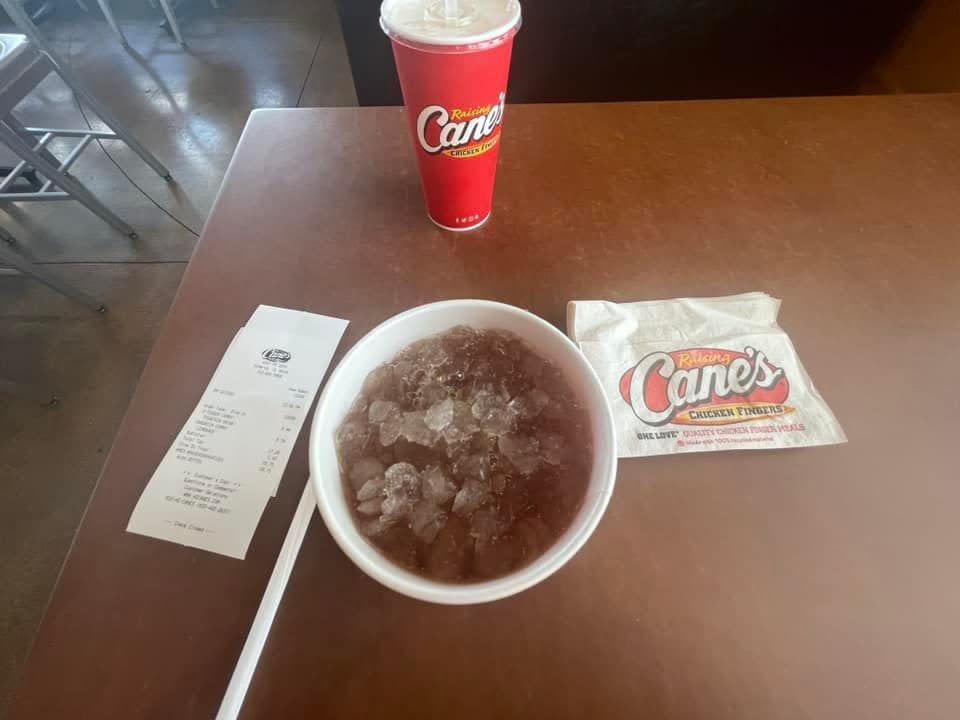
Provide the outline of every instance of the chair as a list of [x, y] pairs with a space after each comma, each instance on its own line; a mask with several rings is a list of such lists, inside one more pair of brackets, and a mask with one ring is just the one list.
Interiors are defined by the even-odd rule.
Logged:
[[16, 252], [17, 240], [4, 228], [0, 226], [0, 264], [10, 267], [0, 267], [0, 274], [21, 274], [29, 276], [56, 291], [100, 313], [106, 312], [106, 306], [98, 299], [60, 280], [26, 259]]
[[[15, 251], [16, 239], [5, 229], [0, 226], [0, 265], [7, 265], [11, 267], [0, 267], [0, 275], [11, 274], [22, 274], [27, 275], [68, 297], [100, 313], [105, 313], [107, 308], [101, 301], [49, 274], [44, 270], [25, 259]], [[29, 385], [0, 377], [0, 394], [11, 395], [26, 400], [44, 405], [55, 406], [60, 403], [58, 397]]]
[[[149, 0], [151, 6], [156, 8], [158, 2], [171, 32], [181, 47], [186, 47], [186, 43], [183, 37], [176, 15], [176, 8], [179, 2], [174, 0], [171, 4], [170, 0]], [[108, 0], [97, 0], [99, 6], [111, 28], [118, 37], [123, 47], [128, 48], [129, 44], [114, 17]], [[210, 0], [210, 4], [214, 9], [219, 9], [219, 0]], [[80, 6], [86, 12], [86, 7], [81, 0], [76, 0]]]
[[[119, 25], [114, 17], [108, 0], [96, 0], [111, 29], [117, 36], [124, 48], [130, 47]], [[82, 0], [77, 0], [78, 4], [84, 12], [89, 11]]]
[[[170, 29], [178, 43], [183, 47], [186, 47], [175, 12], [177, 3], [176, 2], [171, 6], [169, 0], [158, 0]], [[151, 0], [152, 5], [154, 0]]]
[[[83, 87], [52, 51], [37, 31], [21, 6], [14, 0], [0, 0], [0, 4], [26, 35], [0, 35], [0, 141], [22, 159], [0, 183], [0, 202], [17, 202], [76, 199], [110, 225], [132, 238], [137, 237], [134, 229], [110, 210], [88, 189], [69, 173], [70, 167], [92, 140], [121, 139], [165, 180], [172, 180], [169, 171], [88, 92]], [[13, 115], [13, 108], [51, 72], [56, 72], [72, 90], [88, 104], [110, 128], [110, 132], [79, 129], [24, 127]], [[45, 179], [41, 187], [31, 192], [9, 192], [17, 179], [32, 169]], [[61, 162], [47, 148], [55, 138], [75, 138], [78, 142]]]
[[[129, 44], [121, 28], [113, 15], [109, 0], [96, 0], [108, 24], [124, 48], [128, 48]], [[173, 7], [168, 0], [159, 0], [160, 5], [170, 29], [177, 41], [183, 48], [185, 45], [175, 13], [175, 3]], [[84, 12], [89, 12], [86, 4], [81, 0], [76, 1]], [[156, 0], [149, 0], [152, 7], [157, 7]]]

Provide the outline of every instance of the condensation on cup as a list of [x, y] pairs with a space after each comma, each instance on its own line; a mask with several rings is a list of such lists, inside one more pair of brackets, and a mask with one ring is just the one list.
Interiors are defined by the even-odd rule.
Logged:
[[512, 43], [521, 21], [520, 4], [515, 0], [459, 0], [453, 4], [440, 0], [385, 0], [381, 6], [381, 26], [391, 39], [429, 217], [440, 228], [461, 232], [481, 226], [490, 217], [496, 168], [502, 128]]

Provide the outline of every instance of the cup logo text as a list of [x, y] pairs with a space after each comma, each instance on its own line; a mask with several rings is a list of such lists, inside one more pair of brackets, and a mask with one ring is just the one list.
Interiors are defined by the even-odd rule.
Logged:
[[685, 425], [719, 425], [745, 422], [789, 414], [795, 409], [784, 404], [789, 394], [789, 383], [782, 368], [773, 364], [763, 352], [746, 346], [742, 352], [715, 348], [694, 348], [670, 352], [655, 352], [647, 355], [621, 377], [619, 390], [622, 397], [632, 408], [638, 419], [649, 426], [660, 426], [670, 423]]
[[505, 93], [501, 92], [496, 104], [479, 106], [472, 108], [455, 108], [450, 110], [440, 105], [428, 105], [419, 114], [416, 125], [418, 141], [423, 150], [431, 155], [442, 154], [455, 158], [475, 157], [493, 148], [497, 143], [505, 106]]

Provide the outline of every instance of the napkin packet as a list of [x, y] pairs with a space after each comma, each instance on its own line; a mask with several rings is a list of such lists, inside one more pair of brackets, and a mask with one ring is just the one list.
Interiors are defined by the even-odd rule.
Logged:
[[625, 457], [718, 450], [764, 449], [824, 445], [846, 442], [843, 430], [807, 374], [788, 336], [776, 323], [781, 300], [756, 292], [724, 297], [692, 298], [629, 303], [597, 301], [571, 301], [567, 311], [568, 336], [577, 344], [596, 371], [607, 394], [616, 423], [619, 455]]

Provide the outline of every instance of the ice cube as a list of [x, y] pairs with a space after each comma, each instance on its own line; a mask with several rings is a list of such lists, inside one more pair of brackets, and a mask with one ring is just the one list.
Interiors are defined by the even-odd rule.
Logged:
[[446, 520], [446, 513], [429, 500], [421, 500], [414, 508], [410, 516], [410, 526], [416, 536], [428, 544], [432, 543]]
[[404, 462], [400, 462], [392, 465], [385, 471], [385, 481], [388, 494], [401, 490], [409, 494], [419, 493], [420, 481], [419, 473], [412, 464]]
[[491, 479], [491, 488], [494, 493], [499, 494], [503, 493], [507, 485], [507, 476], [502, 473], [495, 473]]
[[441, 341], [436, 339], [432, 339], [425, 342], [420, 349], [417, 359], [417, 363], [421, 366], [427, 368], [436, 368], [448, 361], [448, 357]]
[[555, 433], [543, 432], [537, 434], [540, 450], [540, 456], [547, 464], [554, 465], [560, 465], [563, 460], [565, 449], [563, 438], [559, 435]]
[[441, 378], [441, 381], [448, 385], [452, 386], [456, 388], [461, 386], [466, 380], [466, 372], [461, 368], [453, 368]]
[[496, 508], [490, 507], [484, 507], [475, 511], [471, 519], [470, 535], [479, 543], [486, 543], [494, 540], [508, 528], [507, 523], [500, 517]]
[[518, 433], [510, 433], [499, 438], [498, 445], [500, 450], [517, 470], [525, 475], [529, 475], [536, 471], [540, 464], [539, 444], [536, 438]]
[[419, 396], [423, 407], [428, 408], [442, 402], [450, 395], [450, 391], [442, 385], [434, 382], [426, 384], [420, 389]]
[[395, 521], [409, 516], [412, 512], [414, 505], [413, 500], [406, 494], [399, 492], [388, 492], [387, 497], [382, 501], [381, 508], [382, 517], [384, 520]]
[[368, 481], [381, 476], [384, 471], [384, 466], [380, 461], [374, 458], [360, 458], [353, 466], [350, 470], [348, 477], [354, 490], [357, 491]]
[[442, 505], [450, 501], [457, 494], [457, 487], [446, 477], [441, 468], [437, 466], [427, 468], [421, 475], [422, 489], [423, 497], [438, 505]]
[[409, 412], [405, 412], [401, 421], [400, 432], [407, 440], [421, 445], [428, 446], [433, 445], [436, 440], [436, 434], [429, 428], [425, 425], [425, 413], [422, 411], [413, 411]]
[[487, 485], [479, 480], [472, 478], [466, 480], [454, 499], [452, 510], [455, 513], [466, 516], [478, 509], [489, 497], [489, 489]]
[[416, 369], [414, 363], [409, 360], [401, 359], [395, 361], [392, 366], [395, 375], [407, 386], [412, 385], [414, 381], [413, 376], [415, 375]]
[[454, 414], [451, 422], [443, 431], [444, 438], [448, 444], [453, 445], [466, 442], [479, 430], [479, 426], [476, 421], [471, 412], [471, 408], [469, 404], [461, 401], [454, 401]]
[[389, 520], [395, 520], [407, 517], [412, 511], [415, 501], [419, 499], [420, 491], [420, 480], [419, 475], [415, 467], [409, 463], [401, 462], [390, 466], [385, 473], [384, 499], [381, 506], [382, 518]]
[[494, 394], [490, 389], [481, 389], [472, 397], [471, 413], [473, 417], [480, 421], [480, 428], [489, 435], [499, 436], [508, 432], [513, 429], [517, 413], [513, 408], [508, 408], [506, 398], [501, 395]]
[[391, 401], [375, 400], [370, 405], [368, 413], [369, 422], [376, 424], [382, 423], [392, 415], [396, 414], [400, 411], [397, 403]]
[[537, 414], [542, 411], [551, 401], [550, 395], [538, 388], [534, 388], [527, 395], [536, 415]]
[[472, 478], [483, 481], [486, 481], [489, 475], [489, 466], [487, 456], [482, 454], [478, 454], [461, 455], [454, 463], [454, 474], [459, 478], [465, 479]]
[[365, 521], [360, 524], [360, 528], [362, 533], [370, 537], [375, 537], [380, 535], [392, 525], [392, 522], [386, 520], [382, 517], [378, 517]]
[[357, 511], [363, 515], [379, 515], [381, 511], [382, 500], [378, 497], [374, 498], [361, 503], [357, 506]]
[[482, 421], [487, 417], [491, 410], [504, 407], [504, 399], [488, 390], [480, 390], [474, 395], [471, 407], [472, 416], [478, 420]]
[[453, 420], [455, 405], [452, 398], [447, 398], [427, 409], [424, 419], [426, 425], [430, 430], [437, 431], [441, 431], [448, 427]]
[[429, 545], [433, 543], [445, 523], [447, 516], [445, 512], [440, 518], [428, 524], [418, 533], [416, 533], [418, 538], [419, 538]]
[[336, 442], [341, 451], [342, 455], [351, 455], [360, 451], [366, 442], [369, 433], [367, 428], [361, 421], [351, 420], [341, 425], [337, 432]]
[[370, 401], [361, 394], [354, 401], [347, 415], [353, 419], [358, 419], [366, 413]]
[[455, 347], [459, 347], [465, 350], [469, 350], [476, 344], [480, 334], [480, 331], [473, 327], [468, 325], [458, 325], [448, 330], [445, 337], [449, 344]]
[[497, 407], [489, 410], [486, 416], [481, 422], [481, 428], [485, 433], [498, 437], [510, 432], [514, 429], [516, 417], [515, 413], [511, 409], [504, 407]]
[[357, 500], [362, 502], [383, 496], [385, 485], [385, 481], [383, 477], [377, 477], [367, 481], [357, 492]]
[[537, 387], [529, 392], [516, 397], [509, 403], [508, 408], [513, 409], [522, 419], [532, 419], [541, 413], [550, 404], [550, 397], [543, 391]]
[[371, 372], [366, 379], [362, 388], [362, 393], [367, 397], [379, 398], [392, 397], [401, 391], [401, 384], [399, 379], [395, 374], [393, 368], [387, 365], [382, 365]]
[[385, 447], [392, 446], [399, 437], [401, 432], [402, 415], [398, 412], [388, 416], [380, 425], [379, 434], [379, 440], [381, 445]]

